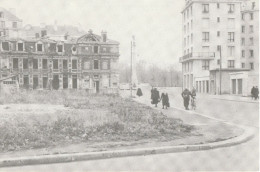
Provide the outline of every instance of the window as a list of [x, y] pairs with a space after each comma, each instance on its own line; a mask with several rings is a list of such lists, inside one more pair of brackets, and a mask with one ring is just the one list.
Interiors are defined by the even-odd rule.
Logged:
[[250, 19], [253, 20], [254, 18], [253, 13], [250, 13]]
[[23, 69], [28, 69], [28, 59], [23, 59]]
[[193, 28], [193, 21], [191, 19], [191, 24], [190, 25], [192, 31]]
[[192, 16], [192, 5], [190, 8], [190, 13]]
[[43, 69], [47, 69], [48, 68], [47, 63], [47, 59], [42, 59], [42, 67]]
[[228, 46], [228, 57], [234, 57], [235, 53], [235, 47], [233, 46]]
[[250, 39], [250, 44], [251, 46], [254, 45], [254, 40], [252, 36]]
[[99, 61], [98, 60], [94, 60], [94, 69], [99, 69]]
[[63, 60], [63, 69], [68, 69], [68, 60]]
[[3, 18], [4, 14], [3, 16], [3, 12], [0, 12], [0, 18]]
[[241, 68], [245, 68], [245, 63], [241, 63]]
[[253, 50], [249, 50], [250, 54], [250, 57], [254, 57], [254, 51]]
[[63, 52], [63, 45], [57, 45], [57, 51], [59, 52]]
[[94, 53], [98, 53], [98, 46], [94, 46]]
[[13, 58], [13, 69], [18, 69], [18, 58]]
[[183, 17], [185, 22], [185, 12], [183, 12]]
[[191, 44], [193, 44], [193, 34], [191, 34]]
[[250, 63], [250, 69], [253, 70], [254, 68], [254, 63]]
[[17, 28], [17, 22], [13, 22], [12, 25], [13, 28]]
[[184, 33], [186, 33], [186, 26], [184, 24]]
[[77, 69], [77, 60], [75, 59], [73, 60], [72, 61], [72, 69]]
[[227, 12], [232, 13], [233, 13], [235, 9], [235, 5], [233, 4], [228, 4], [229, 11]]
[[242, 58], [246, 57], [245, 56], [245, 50], [242, 50], [241, 55], [242, 53]]
[[58, 69], [58, 59], [53, 59], [53, 69]]
[[204, 13], [208, 13], [209, 11], [209, 4], [202, 4], [203, 12]]
[[204, 32], [202, 33], [203, 35], [203, 39], [201, 39], [205, 42], [209, 42], [209, 32]]
[[241, 45], [245, 45], [245, 38], [241, 38]]
[[228, 28], [230, 29], [234, 29], [235, 27], [235, 19], [233, 18], [228, 18]]
[[233, 60], [228, 60], [228, 68], [234, 68], [234, 65], [235, 61]]
[[102, 64], [102, 69], [107, 70], [108, 68], [108, 61], [103, 61]]
[[189, 34], [189, 23], [187, 23], [187, 31]]
[[228, 32], [228, 41], [230, 42], [234, 42], [235, 40], [235, 33], [233, 32]]
[[85, 61], [84, 64], [84, 69], [89, 70], [90, 68], [90, 61]]
[[245, 33], [245, 26], [242, 26], [241, 28], [241, 32], [244, 33]]
[[24, 49], [24, 44], [22, 43], [18, 43], [18, 51], [23, 51]]
[[256, 8], [255, 7], [255, 2], [252, 2], [252, 9]]
[[38, 59], [33, 59], [33, 69], [38, 69]]
[[249, 26], [250, 30], [250, 33], [253, 33], [254, 32], [253, 25], [251, 25]]
[[245, 14], [243, 12], [241, 16], [242, 20], [244, 20], [244, 16]]
[[187, 9], [187, 18], [189, 18], [189, 9]]
[[218, 38], [220, 35], [220, 31], [218, 31], [217, 34]]
[[208, 27], [209, 29], [209, 18], [203, 18], [202, 21], [202, 27], [207, 29]]
[[9, 43], [10, 42], [2, 42], [2, 49], [5, 51], [9, 51], [10, 50]]
[[217, 8], [219, 9], [220, 8], [220, 4], [218, 2], [217, 4]]
[[40, 42], [38, 45], [37, 43], [37, 50], [38, 52], [42, 52], [43, 50], [43, 46]]
[[220, 65], [220, 59], [218, 59], [217, 62], [218, 65]]
[[205, 70], [209, 70], [209, 61], [207, 60], [203, 60], [202, 63], [202, 69]]
[[217, 21], [219, 24], [220, 21], [220, 17], [217, 17]]

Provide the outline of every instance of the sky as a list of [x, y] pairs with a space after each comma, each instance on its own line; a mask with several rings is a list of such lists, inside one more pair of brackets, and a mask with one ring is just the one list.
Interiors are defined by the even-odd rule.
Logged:
[[57, 19], [58, 25], [73, 25], [78, 26], [87, 31], [91, 28], [94, 33], [100, 35], [102, 30], [107, 31], [108, 38], [120, 42], [120, 62], [125, 63], [130, 63], [130, 59], [131, 53], [130, 48], [132, 36], [134, 35], [136, 40], [136, 48], [137, 54], [136, 61], [144, 60], [151, 64], [155, 64], [161, 67], [167, 67], [173, 64], [178, 68], [181, 68], [181, 64], [177, 61], [182, 54], [182, 20], [181, 11], [185, 1], [183, 0], [0, 0], [0, 7], [6, 8], [8, 10], [11, 8], [15, 9], [15, 12], [18, 17], [23, 20], [23, 25], [29, 24], [36, 25], [40, 25], [40, 23], [53, 24]]

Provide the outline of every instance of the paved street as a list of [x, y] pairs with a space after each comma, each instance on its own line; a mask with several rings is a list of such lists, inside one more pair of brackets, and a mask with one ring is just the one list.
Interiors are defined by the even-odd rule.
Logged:
[[[214, 118], [221, 119], [233, 123], [250, 126], [256, 129], [256, 137], [248, 142], [235, 146], [204, 151], [190, 152], [155, 155], [132, 157], [109, 159], [93, 161], [87, 161], [70, 163], [45, 165], [30, 166], [6, 168], [0, 169], [0, 171], [80, 171], [92, 170], [105, 171], [120, 171], [125, 170], [144, 171], [148, 170], [153, 171], [227, 171], [231, 170], [238, 171], [258, 171], [259, 168], [258, 163], [258, 144], [259, 136], [258, 129], [258, 103], [252, 103], [228, 101], [210, 98], [204, 95], [198, 95], [198, 99], [197, 103], [198, 109], [195, 111]], [[171, 106], [175, 106], [183, 109], [181, 96], [179, 91], [166, 89], [159, 89], [160, 93], [163, 91], [169, 93]], [[150, 102], [150, 94], [148, 89], [143, 91], [145, 96], [140, 99]], [[157, 108], [161, 108], [161, 104], [160, 106]]]

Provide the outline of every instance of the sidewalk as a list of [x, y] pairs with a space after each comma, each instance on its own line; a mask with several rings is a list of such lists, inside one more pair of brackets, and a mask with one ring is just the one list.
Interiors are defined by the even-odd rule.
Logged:
[[252, 100], [252, 98], [250, 97], [246, 97], [235, 95], [209, 95], [211, 98], [216, 99], [224, 100], [229, 101], [245, 102], [252, 103], [259, 103], [259, 100]]

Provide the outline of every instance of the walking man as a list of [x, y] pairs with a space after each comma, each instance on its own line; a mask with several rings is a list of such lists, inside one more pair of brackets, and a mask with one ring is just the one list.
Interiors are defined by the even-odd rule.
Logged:
[[184, 106], [186, 110], [189, 110], [189, 107], [188, 109], [190, 99], [191, 93], [186, 87], [185, 89], [182, 93], [181, 95], [182, 95], [184, 102]]
[[259, 90], [257, 86], [255, 88], [255, 100], [259, 99]]
[[252, 100], [255, 98], [255, 87], [253, 86], [251, 90], [251, 94]]
[[156, 108], [160, 98], [159, 92], [155, 87], [152, 92], [151, 90], [152, 95], [151, 93], [152, 103], [153, 105], [154, 103]]

